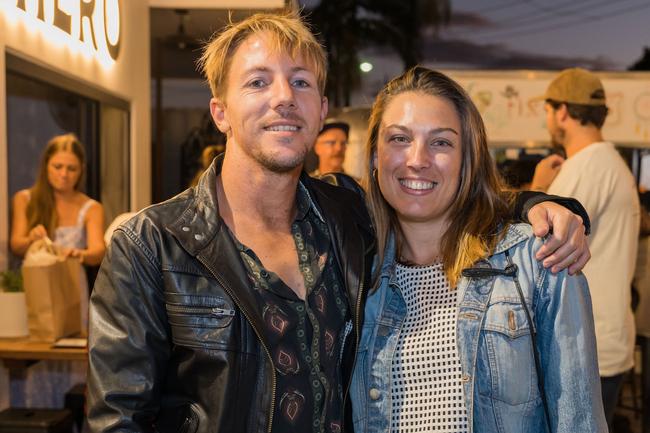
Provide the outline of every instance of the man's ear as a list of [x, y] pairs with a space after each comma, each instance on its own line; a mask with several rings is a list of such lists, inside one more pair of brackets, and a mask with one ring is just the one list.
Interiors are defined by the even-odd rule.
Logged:
[[567, 105], [565, 104], [561, 104], [555, 111], [556, 120], [559, 122], [563, 122], [567, 120], [569, 116], [568, 111]]
[[210, 110], [211, 116], [217, 127], [222, 133], [227, 134], [230, 132], [231, 127], [227, 118], [226, 113], [226, 108], [225, 103], [222, 99], [218, 98], [211, 98], [210, 103]]
[[319, 131], [322, 129], [323, 125], [328, 113], [328, 98], [325, 96], [323, 96], [321, 102], [321, 107], [320, 122]]

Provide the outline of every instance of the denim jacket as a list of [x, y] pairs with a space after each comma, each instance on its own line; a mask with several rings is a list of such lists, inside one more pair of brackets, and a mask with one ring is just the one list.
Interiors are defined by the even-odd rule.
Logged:
[[[529, 224], [518, 224], [510, 226], [490, 257], [475, 266], [504, 270], [508, 264], [505, 251], [518, 268], [518, 279], [535, 327], [552, 432], [606, 432], [600, 389], [591, 301], [586, 280], [583, 275], [569, 276], [566, 270], [555, 275], [546, 269], [533, 257], [544, 241], [535, 237]], [[543, 433], [547, 431], [543, 405], [538, 383], [531, 343], [531, 331], [512, 276], [493, 275], [480, 278], [460, 278], [457, 288], [458, 309], [456, 330], [458, 354], [461, 362], [463, 393], [471, 432]], [[389, 239], [378, 287], [369, 293], [365, 307], [365, 318], [354, 371], [351, 392], [355, 432], [389, 432], [391, 415], [391, 365], [407, 309], [395, 276], [395, 239]]]

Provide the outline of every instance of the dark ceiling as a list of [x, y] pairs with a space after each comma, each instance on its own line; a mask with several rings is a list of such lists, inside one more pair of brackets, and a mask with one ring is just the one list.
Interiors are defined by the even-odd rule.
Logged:
[[[200, 55], [200, 48], [203, 42], [207, 41], [213, 33], [219, 30], [229, 22], [229, 17], [234, 21], [238, 21], [253, 13], [257, 10], [237, 10], [233, 11], [223, 10], [197, 9], [184, 10], [151, 8], [150, 13], [152, 76], [156, 77], [160, 69], [163, 78], [202, 78], [195, 68], [196, 61]], [[180, 29], [182, 22], [183, 30]]]

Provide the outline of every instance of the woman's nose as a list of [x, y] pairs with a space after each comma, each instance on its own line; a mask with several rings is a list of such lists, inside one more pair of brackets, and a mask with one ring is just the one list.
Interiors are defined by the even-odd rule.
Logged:
[[427, 151], [426, 146], [422, 143], [415, 141], [409, 149], [409, 153], [407, 161], [408, 166], [414, 169], [422, 169], [428, 167], [430, 163], [429, 155]]

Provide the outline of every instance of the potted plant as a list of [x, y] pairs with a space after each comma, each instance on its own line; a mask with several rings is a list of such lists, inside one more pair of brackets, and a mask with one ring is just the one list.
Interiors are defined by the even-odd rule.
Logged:
[[0, 337], [23, 337], [28, 335], [27, 316], [25, 296], [23, 289], [22, 278], [20, 271], [8, 270], [0, 273]]

